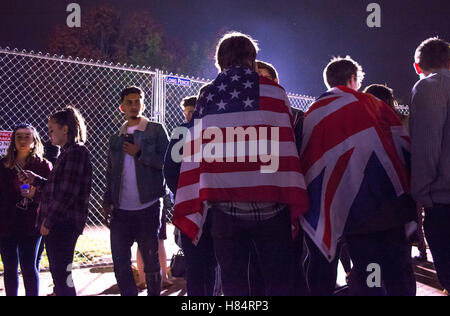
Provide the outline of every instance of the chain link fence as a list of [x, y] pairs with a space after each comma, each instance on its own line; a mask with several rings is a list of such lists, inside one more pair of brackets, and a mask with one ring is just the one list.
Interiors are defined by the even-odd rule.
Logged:
[[[180, 125], [184, 122], [184, 118], [181, 107], [181, 101], [188, 96], [196, 96], [201, 88], [211, 82], [204, 79], [195, 79], [187, 77], [179, 77], [165, 74], [163, 75], [164, 87], [163, 107], [164, 109], [162, 119], [169, 133], [173, 132], [173, 129]], [[294, 94], [287, 94], [292, 107], [296, 108], [305, 112], [309, 107], [312, 102], [314, 102], [314, 98], [306, 96]]]
[[[146, 109], [144, 115], [158, 122], [163, 123], [170, 134], [174, 128], [180, 125], [184, 120], [180, 106], [181, 100], [187, 96], [196, 95], [202, 86], [208, 83], [208, 80], [165, 74], [157, 70], [132, 66], [118, 65], [97, 61], [66, 58], [59, 56], [0, 48], [0, 130], [11, 131], [17, 123], [24, 122], [32, 124], [38, 131], [44, 142], [49, 142], [47, 134], [47, 122], [50, 114], [71, 104], [79, 109], [85, 119], [88, 130], [87, 146], [92, 154], [94, 169], [92, 193], [90, 203], [90, 209], [87, 226], [77, 245], [75, 255], [75, 263], [82, 267], [111, 263], [109, 232], [102, 220], [101, 209], [102, 194], [105, 188], [105, 175], [108, 139], [110, 135], [117, 132], [124, 119], [118, 109], [121, 89], [130, 85], [140, 86], [145, 94]], [[305, 111], [314, 100], [310, 97], [290, 94], [289, 96], [292, 106]], [[172, 216], [169, 211], [169, 221]]]

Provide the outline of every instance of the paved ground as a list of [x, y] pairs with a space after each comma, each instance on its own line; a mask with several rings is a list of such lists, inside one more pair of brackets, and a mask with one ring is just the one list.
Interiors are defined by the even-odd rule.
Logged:
[[[118, 296], [119, 293], [113, 271], [112, 266], [99, 267], [80, 269], [75, 269], [73, 274], [74, 280], [77, 290], [78, 296]], [[442, 289], [439, 284], [432, 262], [423, 263], [415, 262], [415, 269], [417, 284], [417, 296], [443, 296]], [[186, 295], [185, 282], [182, 278], [173, 279], [174, 285], [163, 290], [161, 294], [164, 296], [182, 296]], [[40, 292], [42, 296], [52, 293], [52, 282], [50, 272], [44, 272], [40, 274], [41, 286]], [[173, 242], [172, 233], [173, 228], [168, 225], [168, 238], [166, 245], [167, 256], [169, 261], [172, 255], [178, 251], [178, 246]], [[345, 274], [341, 265], [338, 274], [338, 284], [345, 284]], [[5, 296], [3, 281], [3, 276], [0, 276], [0, 296]], [[24, 296], [24, 291], [22, 282], [20, 282], [19, 294]], [[413, 247], [413, 256], [418, 254], [417, 249]], [[142, 291], [139, 295], [146, 295], [146, 291]]]

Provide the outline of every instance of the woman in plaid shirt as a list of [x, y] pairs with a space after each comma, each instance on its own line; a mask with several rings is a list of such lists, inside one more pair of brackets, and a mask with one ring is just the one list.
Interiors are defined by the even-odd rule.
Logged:
[[40, 229], [41, 234], [45, 239], [52, 277], [55, 285], [55, 292], [57, 296], [76, 296], [76, 291], [72, 279], [72, 264], [74, 251], [78, 238], [82, 233], [86, 223], [88, 212], [88, 206], [91, 189], [92, 177], [92, 167], [90, 154], [84, 143], [86, 139], [86, 128], [83, 118], [76, 109], [69, 107], [64, 110], [56, 113], [51, 116], [48, 123], [49, 134], [52, 144], [61, 147], [62, 152], [47, 180], [29, 171], [25, 171], [20, 180], [42, 189], [42, 197], [39, 207], [37, 225]]

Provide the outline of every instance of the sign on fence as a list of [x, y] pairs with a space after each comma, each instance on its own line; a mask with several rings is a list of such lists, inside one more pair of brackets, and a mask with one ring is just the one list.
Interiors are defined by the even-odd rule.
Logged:
[[191, 86], [191, 81], [192, 80], [179, 77], [171, 76], [167, 76], [166, 78], [166, 82], [170, 84], [174, 84], [183, 86], [187, 87]]
[[7, 149], [10, 143], [12, 132], [10, 131], [0, 131], [0, 156], [5, 156], [7, 151]]

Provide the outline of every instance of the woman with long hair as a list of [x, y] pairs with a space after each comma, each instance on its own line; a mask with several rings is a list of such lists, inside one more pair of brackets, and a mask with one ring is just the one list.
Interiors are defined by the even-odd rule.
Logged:
[[47, 178], [41, 177], [30, 171], [26, 170], [21, 178], [24, 182], [34, 185], [42, 190], [43, 197], [40, 203], [37, 224], [42, 235], [46, 237], [46, 246], [51, 272], [55, 287], [55, 295], [60, 296], [76, 296], [76, 292], [72, 277], [72, 265], [75, 248], [78, 239], [84, 229], [87, 219], [92, 180], [92, 166], [90, 153], [84, 144], [86, 140], [86, 128], [84, 120], [78, 110], [72, 107], [69, 107], [50, 116], [48, 123], [49, 134], [52, 144], [61, 147], [61, 153], [51, 173]]
[[43, 158], [43, 146], [35, 128], [28, 124], [20, 124], [14, 128], [6, 156], [0, 161], [0, 252], [4, 267], [4, 281], [7, 296], [17, 296], [19, 280], [18, 267], [20, 263], [25, 289], [27, 296], [39, 296], [39, 273], [36, 266], [37, 253], [41, 242], [41, 236], [39, 230], [35, 228], [38, 206], [41, 196], [40, 192], [33, 186], [24, 186], [19, 179], [17, 170], [21, 168], [30, 170], [42, 177], [47, 177], [51, 169], [51, 164]]

